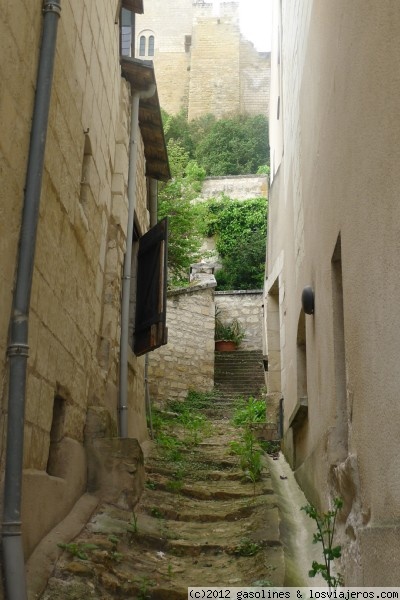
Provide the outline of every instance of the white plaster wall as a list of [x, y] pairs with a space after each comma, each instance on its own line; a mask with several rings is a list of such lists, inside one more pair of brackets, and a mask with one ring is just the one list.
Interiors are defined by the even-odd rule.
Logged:
[[[340, 533], [344, 557], [341, 567], [348, 585], [397, 585], [400, 544], [396, 535], [400, 511], [400, 472], [397, 429], [400, 418], [398, 360], [400, 353], [400, 314], [397, 309], [400, 287], [398, 272], [400, 205], [397, 199], [399, 186], [400, 122], [397, 118], [400, 87], [398, 60], [400, 48], [400, 14], [396, 0], [377, 3], [372, 1], [282, 0], [282, 127], [271, 127], [271, 154], [281, 154], [283, 130], [284, 154], [270, 191], [267, 290], [278, 280], [279, 292], [282, 374], [281, 382], [285, 405], [286, 451], [291, 454], [291, 435], [287, 425], [297, 400], [297, 372], [296, 343], [302, 288], [310, 283], [315, 291], [315, 315], [306, 317], [308, 420], [297, 442], [303, 458], [295, 473], [310, 499], [327, 508], [329, 496], [340, 494], [346, 501]], [[341, 428], [336, 395], [331, 258], [340, 233], [342, 248], [347, 433]], [[278, 66], [273, 50], [271, 64], [276, 78]]]

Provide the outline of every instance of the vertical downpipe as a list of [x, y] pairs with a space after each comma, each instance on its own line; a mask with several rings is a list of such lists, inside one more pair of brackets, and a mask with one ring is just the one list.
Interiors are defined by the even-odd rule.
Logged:
[[9, 381], [7, 437], [2, 538], [3, 558], [3, 566], [7, 600], [25, 600], [27, 595], [22, 533], [21, 514], [24, 428], [27, 362], [28, 356], [28, 326], [30, 301], [33, 273], [45, 148], [50, 104], [58, 24], [61, 11], [60, 0], [46, 0], [43, 4], [43, 29], [39, 60], [29, 151], [16, 277], [10, 326], [10, 339], [8, 347], [9, 367]]

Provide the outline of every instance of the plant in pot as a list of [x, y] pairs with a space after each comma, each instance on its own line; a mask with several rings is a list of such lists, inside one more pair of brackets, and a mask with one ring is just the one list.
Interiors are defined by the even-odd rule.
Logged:
[[230, 321], [223, 322], [220, 317], [220, 312], [218, 308], [216, 308], [215, 329], [215, 349], [218, 351], [235, 351], [242, 341], [245, 335], [243, 327], [236, 317]]

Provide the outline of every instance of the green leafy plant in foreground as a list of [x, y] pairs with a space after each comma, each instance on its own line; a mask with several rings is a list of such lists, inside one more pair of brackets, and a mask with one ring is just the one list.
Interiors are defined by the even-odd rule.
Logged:
[[337, 515], [343, 506], [343, 500], [340, 498], [335, 498], [333, 502], [333, 509], [321, 514], [317, 510], [313, 505], [309, 504], [301, 508], [312, 519], [316, 522], [318, 532], [313, 535], [313, 544], [321, 543], [323, 552], [324, 563], [319, 563], [313, 560], [312, 568], [309, 572], [309, 577], [314, 577], [319, 573], [328, 584], [329, 589], [343, 585], [343, 578], [341, 574], [333, 575], [332, 572], [333, 561], [341, 557], [341, 546], [334, 546], [333, 544]]
[[262, 453], [258, 445], [256, 438], [251, 430], [248, 429], [244, 431], [241, 441], [231, 441], [231, 453], [239, 456], [240, 466], [244, 474], [244, 478], [249, 480], [253, 483], [255, 492], [255, 483], [261, 479], [262, 471], [262, 461], [261, 457]]
[[247, 426], [256, 423], [265, 422], [266, 418], [266, 404], [264, 399], [257, 399], [253, 397], [249, 397], [247, 401], [242, 399], [237, 402], [232, 421], [235, 426]]

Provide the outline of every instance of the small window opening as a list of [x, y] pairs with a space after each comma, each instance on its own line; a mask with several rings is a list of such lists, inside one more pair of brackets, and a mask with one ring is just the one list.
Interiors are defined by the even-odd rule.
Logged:
[[66, 407], [65, 399], [58, 395], [54, 395], [53, 414], [50, 435], [50, 444], [48, 461], [47, 466], [47, 474], [60, 477], [63, 476], [62, 464], [60, 460], [60, 445], [64, 437], [64, 430]]
[[187, 54], [190, 50], [192, 42], [192, 36], [190, 35], [185, 35], [185, 51]]
[[80, 198], [80, 202], [85, 212], [87, 207], [90, 190], [90, 175], [93, 161], [92, 150], [90, 139], [88, 134], [85, 134], [84, 149], [82, 164], [81, 177]]
[[146, 52], [146, 39], [144, 35], [140, 36], [139, 51], [139, 56], [145, 56]]
[[154, 56], [154, 53], [155, 39], [153, 35], [152, 34], [149, 38], [148, 45], [148, 55], [150, 56]]

